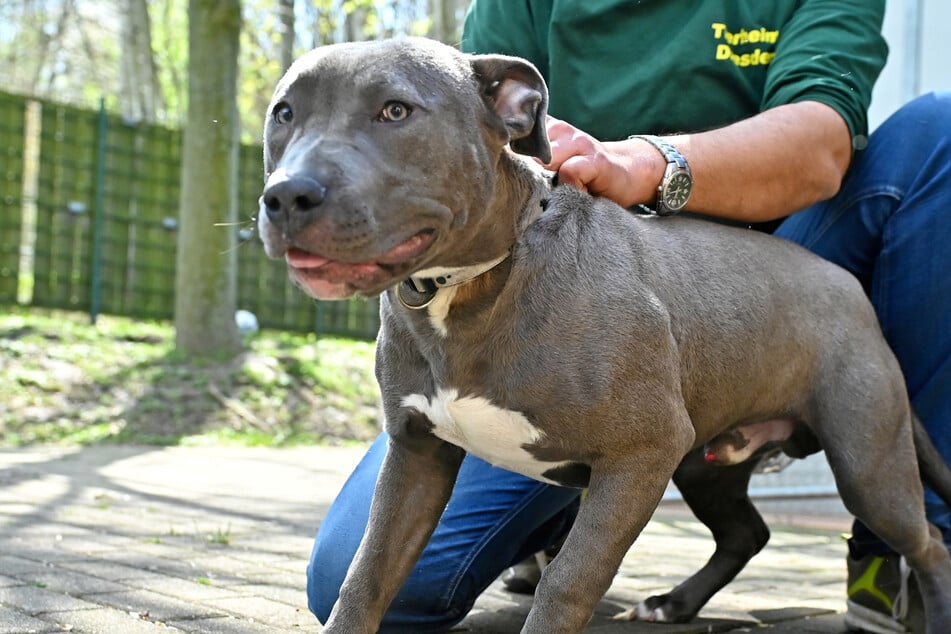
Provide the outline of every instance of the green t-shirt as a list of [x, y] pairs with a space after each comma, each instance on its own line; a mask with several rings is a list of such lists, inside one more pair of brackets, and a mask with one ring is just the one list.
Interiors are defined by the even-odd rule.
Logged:
[[857, 150], [866, 145], [867, 113], [873, 84], [884, 65], [888, 49], [880, 32], [885, 0], [474, 0], [467, 14], [462, 43], [464, 52], [513, 54], [529, 59], [540, 69], [550, 88], [550, 112], [603, 140], [618, 140], [638, 132], [663, 134], [700, 131], [722, 126], [782, 104], [811, 100], [822, 102], [837, 110], [849, 125]]

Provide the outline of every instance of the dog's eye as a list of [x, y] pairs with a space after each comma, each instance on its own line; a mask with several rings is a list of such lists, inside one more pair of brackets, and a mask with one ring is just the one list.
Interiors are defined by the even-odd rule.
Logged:
[[412, 112], [412, 108], [404, 103], [397, 101], [392, 101], [385, 104], [380, 114], [380, 119], [384, 121], [389, 121], [394, 122], [403, 120], [409, 117]]
[[274, 121], [279, 124], [287, 124], [293, 120], [293, 109], [287, 104], [282, 102], [276, 105], [272, 114]]

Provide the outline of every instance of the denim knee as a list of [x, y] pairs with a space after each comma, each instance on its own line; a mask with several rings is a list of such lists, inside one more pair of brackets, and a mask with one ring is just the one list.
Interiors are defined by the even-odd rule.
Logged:
[[[568, 529], [577, 510], [579, 491], [541, 483], [517, 474], [499, 469], [472, 456], [467, 456], [460, 469], [451, 498], [426, 548], [384, 616], [381, 632], [416, 632], [443, 631], [457, 623], [468, 613], [478, 596], [505, 568], [531, 553], [549, 546]], [[321, 523], [307, 570], [308, 607], [322, 623], [328, 619], [367, 525], [374, 488], [387, 447], [387, 438], [384, 433], [371, 447], [347, 481]]]
[[[918, 127], [926, 125], [936, 131], [947, 129], [946, 126], [935, 125], [943, 121], [951, 123], [951, 91], [937, 91], [927, 93], [919, 96], [905, 104], [889, 117], [883, 124], [898, 124], [910, 127]], [[926, 136], [922, 141], [927, 142], [934, 141]]]
[[337, 589], [329, 591], [325, 584], [321, 584], [313, 577], [313, 565], [309, 564], [306, 571], [306, 588], [308, 608], [322, 624], [326, 623], [333, 605], [337, 597]]
[[[415, 585], [411, 578], [403, 587], [387, 611], [379, 630], [382, 633], [407, 633], [442, 632], [460, 622], [471, 609], [478, 595], [456, 592], [447, 601], [438, 593], [434, 593], [430, 584]], [[339, 587], [325, 582], [323, 576], [314, 574], [315, 567], [312, 563], [307, 569], [307, 589], [308, 607], [321, 623], [326, 623], [334, 604], [337, 600]], [[441, 582], [447, 584], [452, 581], [447, 578]]]

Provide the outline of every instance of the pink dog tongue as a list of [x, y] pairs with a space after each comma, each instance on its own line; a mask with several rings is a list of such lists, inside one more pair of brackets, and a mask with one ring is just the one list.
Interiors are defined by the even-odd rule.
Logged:
[[284, 257], [288, 265], [313, 283], [317, 280], [323, 279], [338, 283], [350, 282], [378, 274], [380, 270], [379, 265], [374, 262], [346, 263], [296, 249], [290, 249]]
[[287, 264], [295, 268], [304, 269], [313, 268], [317, 268], [331, 261], [329, 258], [314, 254], [298, 249], [291, 249], [286, 252], [285, 259]]
[[363, 262], [349, 263], [332, 260], [326, 257], [299, 249], [293, 248], [288, 250], [285, 256], [286, 263], [295, 269], [316, 269], [331, 263], [344, 267], [352, 267], [356, 269], [362, 269], [380, 264], [394, 264], [399, 263], [416, 254], [420, 247], [431, 238], [431, 234], [427, 232], [419, 232], [408, 239], [377, 258]]

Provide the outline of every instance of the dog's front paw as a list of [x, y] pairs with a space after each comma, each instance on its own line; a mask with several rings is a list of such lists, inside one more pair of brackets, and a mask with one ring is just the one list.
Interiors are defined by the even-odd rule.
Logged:
[[614, 615], [612, 619], [632, 621], [636, 620], [663, 623], [681, 623], [691, 620], [695, 614], [686, 612], [685, 606], [678, 606], [682, 609], [678, 610], [677, 602], [668, 594], [648, 597], [630, 609]]

